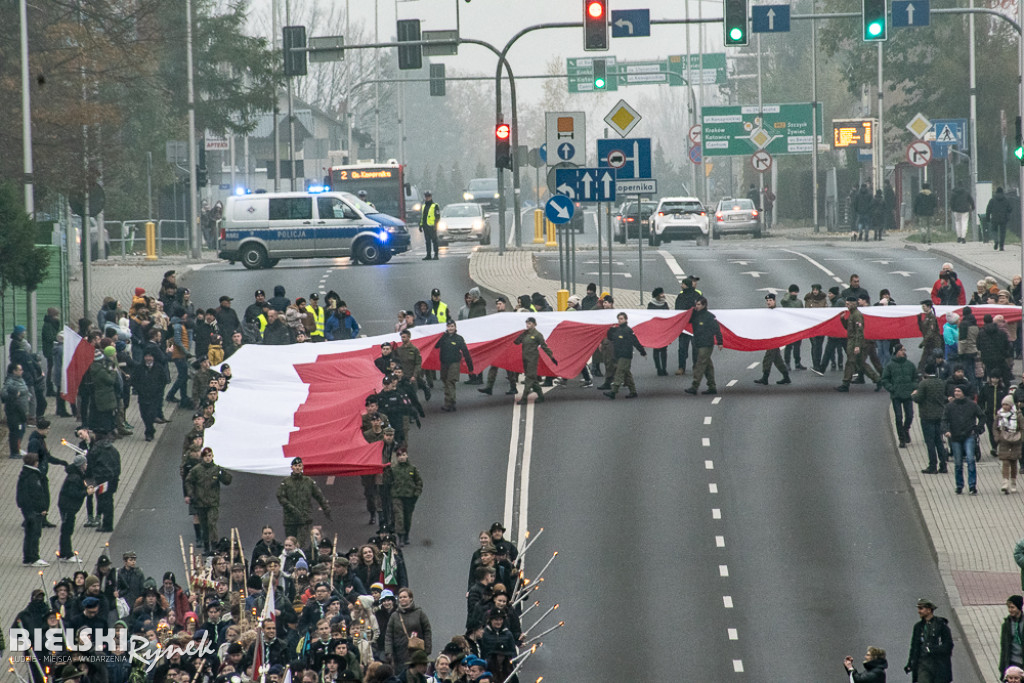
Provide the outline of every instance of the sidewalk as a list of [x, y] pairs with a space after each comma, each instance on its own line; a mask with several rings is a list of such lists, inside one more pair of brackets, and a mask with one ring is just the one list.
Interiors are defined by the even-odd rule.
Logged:
[[[0, 521], [0, 535], [8, 541], [0, 548], [0, 595], [4, 596], [0, 609], [0, 626], [5, 629], [11, 625], [17, 613], [27, 605], [32, 590], [45, 587], [47, 598], [51, 597], [53, 584], [80, 569], [94, 574], [97, 558], [106, 551], [115, 567], [121, 567], [121, 553], [131, 548], [106, 548], [110, 535], [81, 526], [87, 519], [84, 506], [76, 519], [77, 527], [73, 536], [73, 547], [83, 561], [82, 565], [59, 563], [56, 557], [59, 529], [43, 529], [39, 555], [52, 566], [41, 569], [22, 566], [22, 539], [21, 516], [14, 503], [17, 479], [22, 465], [20, 459], [8, 459], [6, 431], [0, 444], [0, 497], [8, 512]], [[92, 313], [96, 311], [104, 296], [114, 296], [127, 305], [136, 286], [142, 286], [155, 297], [165, 270], [175, 269], [179, 278], [190, 269], [189, 260], [164, 259], [156, 263], [121, 261], [93, 264], [91, 289]], [[126, 415], [127, 422], [135, 426], [135, 435], [116, 440], [115, 444], [121, 455], [122, 473], [115, 499], [115, 526], [124, 513], [132, 493], [162, 436], [165, 425], [156, 425], [156, 438], [148, 443], [143, 440], [143, 424], [138, 411], [137, 401], [133, 399]], [[46, 441], [55, 458], [70, 461], [75, 453], [60, 444], [62, 437], [77, 445], [73, 432], [78, 422], [72, 418], [55, 418], [55, 399], [50, 398], [46, 416], [53, 423]], [[60, 520], [57, 499], [65, 475], [63, 466], [53, 464], [49, 471], [51, 502], [48, 518], [59, 526]], [[82, 309], [81, 278], [72, 278], [70, 288], [73, 329]], [[168, 419], [186, 420], [173, 404], [167, 403], [164, 411]], [[23, 440], [24, 446], [32, 430], [30, 426]]]

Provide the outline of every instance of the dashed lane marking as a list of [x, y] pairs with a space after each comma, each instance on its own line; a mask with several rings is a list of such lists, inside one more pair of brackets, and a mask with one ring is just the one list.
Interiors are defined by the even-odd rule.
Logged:
[[722, 397], [717, 397], [712, 400], [712, 405], [716, 405], [720, 403], [722, 399]]
[[713, 470], [714, 469], [714, 465], [712, 460], [705, 460], [705, 469], [709, 470]]
[[738, 380], [737, 379], [733, 379], [728, 382], [726, 386], [729, 387], [735, 386], [738, 382]]
[[725, 541], [724, 536], [717, 536], [715, 537], [716, 547], [720, 548], [724, 548], [725, 546]]
[[761, 363], [759, 362], [754, 362], [747, 366], [747, 369], [754, 369], [758, 367]]
[[710, 416], [705, 416], [704, 419], [703, 423], [704, 425], [708, 425], [712, 424], [712, 417]]
[[733, 664], [734, 672], [739, 673], [744, 673], [744, 668], [742, 660], [738, 660], [733, 660]]
[[719, 565], [719, 572], [721, 577], [728, 577], [729, 575], [728, 565]]
[[725, 595], [723, 599], [724, 608], [729, 609], [733, 609], [733, 601], [731, 596]]
[[734, 628], [728, 628], [727, 631], [729, 640], [738, 640], [738, 629]]
[[718, 520], [722, 518], [721, 509], [719, 508], [713, 508], [712, 511], [712, 518]]
[[328, 476], [326, 481], [327, 485], [333, 485], [335, 482], [335, 476]]
[[716, 483], [709, 483], [709, 493], [713, 494], [717, 494], [718, 492], [718, 487]]
[[706, 437], [702, 437], [702, 446], [705, 447], [710, 447], [710, 439]]

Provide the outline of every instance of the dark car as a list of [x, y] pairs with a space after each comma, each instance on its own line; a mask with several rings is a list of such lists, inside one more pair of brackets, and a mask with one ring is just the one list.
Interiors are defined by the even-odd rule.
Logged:
[[613, 215], [614, 227], [614, 238], [618, 243], [623, 243], [638, 236], [638, 229], [640, 235], [645, 238], [649, 237], [650, 229], [650, 218], [657, 206], [657, 202], [645, 201], [640, 202], [640, 215], [638, 221], [637, 214], [637, 202], [624, 202]]

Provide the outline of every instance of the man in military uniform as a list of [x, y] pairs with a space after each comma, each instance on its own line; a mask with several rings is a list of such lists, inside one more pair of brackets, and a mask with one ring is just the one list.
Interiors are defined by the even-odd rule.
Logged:
[[880, 378], [878, 374], [869, 364], [865, 363], [867, 352], [864, 335], [864, 317], [858, 308], [858, 297], [850, 295], [846, 297], [846, 304], [848, 311], [846, 319], [847, 341], [846, 351], [847, 357], [842, 384], [836, 387], [836, 391], [847, 392], [855, 372], [866, 374], [877, 385], [876, 390], [880, 387]]
[[717, 391], [713, 364], [711, 356], [715, 344], [721, 351], [723, 347], [723, 339], [720, 326], [715, 316], [707, 310], [707, 299], [701, 295], [694, 301], [690, 322], [692, 330], [692, 342], [694, 347], [696, 359], [693, 371], [693, 385], [683, 391], [694, 396], [699, 389], [703, 378], [707, 377], [707, 388], [703, 393], [709, 395], [715, 395]]
[[280, 483], [277, 493], [277, 499], [284, 509], [285, 536], [294, 536], [302, 546], [308, 542], [313, 521], [311, 499], [315, 499], [327, 518], [331, 519], [330, 505], [313, 479], [303, 474], [303, 461], [299, 456], [292, 460], [290, 477]]
[[417, 501], [422, 492], [423, 482], [417, 468], [408, 461], [408, 454], [404, 447], [399, 447], [397, 451], [397, 462], [384, 470], [384, 482], [390, 493], [395, 527], [400, 540], [403, 545], [408, 545], [413, 512]]
[[[781, 371], [783, 377], [775, 383], [783, 385], [792, 383], [787, 368], [783, 361], [782, 354], [778, 348], [773, 348], [765, 351], [762, 363], [762, 378], [753, 381], [758, 384], [767, 385], [769, 382], [769, 376], [773, 365]], [[765, 297], [766, 307], [770, 310], [776, 310], [776, 294], [769, 292]]]
[[925, 598], [917, 601], [917, 609], [920, 620], [914, 625], [908, 661], [904, 668], [904, 672], [912, 675], [912, 680], [918, 683], [949, 683], [953, 680], [951, 656], [954, 645], [951, 632], [946, 619], [934, 616], [935, 604]]
[[398, 379], [392, 375], [386, 375], [383, 381], [383, 390], [377, 395], [379, 411], [387, 417], [389, 425], [395, 429], [396, 439], [399, 443], [404, 443], [407, 437], [406, 430], [409, 420], [415, 416], [415, 410], [405, 390], [400, 390], [398, 386]]
[[211, 448], [206, 447], [201, 453], [201, 462], [192, 468], [186, 480], [186, 504], [193, 503], [198, 516], [205, 552], [210, 553], [219, 539], [217, 524], [219, 516], [220, 494], [221, 485], [230, 485], [232, 478], [231, 474], [214, 463], [214, 454]]
[[[477, 390], [480, 392], [489, 395], [493, 395], [493, 388], [495, 384], [499, 370], [497, 366], [493, 366], [488, 369], [486, 386]], [[506, 370], [506, 378], [509, 383], [509, 389], [505, 392], [507, 396], [516, 394], [516, 387], [518, 380], [518, 373], [514, 372], [510, 370]], [[495, 303], [497, 313], [508, 312], [513, 312], [509, 306], [507, 300], [503, 297], [499, 296]]]
[[634, 347], [645, 358], [647, 354], [644, 347], [640, 344], [628, 323], [628, 315], [624, 312], [620, 312], [617, 316], [618, 325], [609, 329], [606, 338], [610, 341], [615, 361], [615, 368], [614, 377], [609, 391], [603, 392], [609, 399], [614, 399], [620, 387], [625, 384], [629, 391], [626, 398], [634, 398], [638, 395], [631, 371], [631, 365]]
[[543, 349], [554, 365], [558, 366], [558, 361], [554, 358], [553, 353], [546, 343], [544, 336], [536, 329], [537, 323], [535, 318], [529, 316], [526, 320], [526, 329], [512, 343], [522, 346], [522, 359], [525, 377], [524, 384], [524, 393], [518, 402], [521, 406], [526, 404], [528, 395], [532, 391], [537, 394], [536, 402], [544, 402], [544, 396], [538, 378], [539, 351]]
[[[801, 358], [802, 340], [798, 340], [785, 346], [784, 353], [784, 359], [787, 369], [803, 370], [807, 368], [801, 364]], [[782, 298], [778, 305], [784, 308], [804, 308], [804, 301], [799, 298], [800, 287], [795, 284], [790, 284], [787, 295]]]
[[[419, 222], [419, 227], [424, 236], [426, 252], [426, 255], [423, 260], [438, 260], [437, 224], [440, 216], [440, 206], [432, 201], [432, 195], [429, 190], [424, 193], [424, 199]], [[431, 245], [433, 245], [433, 257], [431, 257]]]
[[411, 332], [407, 329], [400, 332], [401, 345], [394, 347], [392, 352], [402, 368], [404, 376], [412, 383], [422, 390], [425, 400], [430, 401], [431, 392], [423, 377], [422, 364], [422, 356], [419, 350], [411, 341]]
[[[693, 308], [698, 297], [702, 295], [695, 289], [693, 278], [687, 277], [680, 282], [680, 292], [675, 299], [674, 310], [689, 310]], [[692, 341], [690, 335], [681, 332], [678, 339], [678, 368], [675, 374], [681, 376], [685, 374], [685, 368], [689, 352], [689, 347]], [[696, 357], [693, 364], [696, 365]]]
[[372, 394], [365, 399], [366, 412], [361, 414], [362, 422], [361, 429], [364, 433], [371, 428], [373, 420], [375, 416], [381, 418], [381, 427], [384, 428], [390, 426], [387, 416], [379, 412], [378, 405], [378, 395]]
[[918, 372], [923, 373], [926, 365], [932, 362], [935, 350], [943, 348], [944, 344], [941, 332], [939, 328], [931, 299], [921, 300], [922, 313], [917, 315], [917, 322], [923, 338], [920, 346], [922, 353], [918, 366]]
[[469, 373], [473, 372], [472, 360], [464, 339], [457, 332], [457, 327], [454, 321], [448, 320], [446, 329], [446, 333], [440, 337], [435, 345], [436, 350], [440, 348], [441, 378], [444, 383], [445, 403], [441, 410], [445, 412], [454, 412], [456, 408], [456, 387], [459, 379], [461, 362], [464, 358]]

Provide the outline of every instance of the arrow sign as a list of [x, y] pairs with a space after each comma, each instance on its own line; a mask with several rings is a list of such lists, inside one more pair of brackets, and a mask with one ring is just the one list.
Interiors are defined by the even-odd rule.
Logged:
[[892, 23], [893, 27], [917, 27], [928, 26], [930, 23], [930, 0], [895, 0], [892, 3]]
[[759, 150], [750, 157], [751, 165], [755, 171], [763, 173], [769, 170], [772, 164], [772, 158], [770, 154], [763, 150]]
[[564, 195], [572, 199], [576, 199], [576, 193], [575, 188], [564, 183], [557, 186], [557, 190], [559, 194]]
[[790, 32], [790, 5], [764, 5], [751, 7], [751, 30], [756, 33]]
[[566, 162], [575, 156], [575, 148], [571, 143], [563, 142], [558, 146], [557, 151], [559, 158]]
[[634, 10], [620, 10], [611, 12], [612, 38], [623, 38], [646, 37], [650, 36], [650, 9], [636, 9]]
[[908, 162], [917, 167], [923, 167], [928, 165], [932, 158], [932, 149], [928, 142], [919, 140], [912, 143], [908, 146], [906, 155]]
[[615, 197], [615, 177], [610, 172], [606, 171], [600, 178], [601, 185], [603, 186], [603, 195], [607, 197]]
[[615, 171], [607, 169], [591, 168], [555, 168], [554, 188], [556, 192], [578, 202], [610, 202], [616, 199], [616, 176]]
[[743, 272], [740, 274], [744, 274], [751, 275], [754, 279], [759, 279], [762, 274], [767, 274], [767, 272], [751, 271], [746, 271], [748, 272]]
[[545, 215], [548, 220], [555, 224], [564, 224], [569, 222], [572, 218], [575, 208], [573, 202], [567, 197], [560, 195], [554, 195], [548, 201], [545, 206]]
[[906, 271], [891, 271], [890, 274], [894, 274], [899, 275], [905, 278], [909, 278], [913, 273]]
[[588, 201], [592, 199], [592, 194], [594, 177], [587, 171], [580, 178], [580, 186], [582, 190], [582, 197], [584, 201]]

